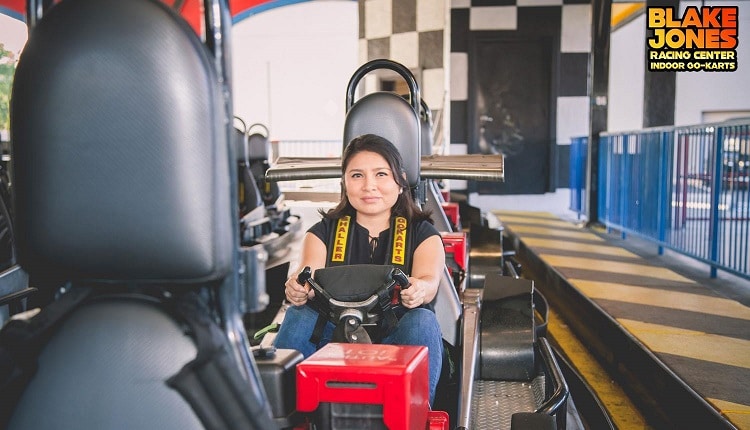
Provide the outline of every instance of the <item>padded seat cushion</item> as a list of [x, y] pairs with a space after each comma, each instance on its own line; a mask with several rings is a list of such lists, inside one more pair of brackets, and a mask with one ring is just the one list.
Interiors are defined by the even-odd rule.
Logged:
[[135, 296], [128, 298], [118, 297], [99, 299], [82, 305], [63, 322], [39, 357], [39, 368], [32, 382], [25, 390], [7, 429], [45, 429], [68, 430], [93, 429], [127, 430], [138, 429], [202, 429], [203, 425], [180, 393], [167, 386], [166, 380], [178, 373], [183, 366], [195, 358], [197, 351], [194, 340], [150, 298]]

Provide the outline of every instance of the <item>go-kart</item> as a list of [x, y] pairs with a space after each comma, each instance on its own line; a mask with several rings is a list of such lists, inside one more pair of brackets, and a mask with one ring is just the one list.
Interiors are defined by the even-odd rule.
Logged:
[[[332, 342], [306, 360], [289, 350], [276, 350], [269, 341], [256, 348], [256, 360], [271, 398], [284, 399], [293, 390], [288, 381], [296, 380], [296, 403], [287, 398], [286, 404], [295, 406], [276, 418], [283, 428], [301, 420], [310, 428], [347, 428], [345, 422], [358, 422], [365, 428], [381, 428], [382, 423], [402, 423], [389, 428], [415, 428], [412, 420], [417, 415], [426, 428], [532, 428], [545, 429], [564, 428], [566, 422], [567, 386], [549, 343], [538, 334], [533, 307], [533, 286], [530, 281], [494, 274], [488, 275], [483, 288], [468, 288], [463, 293], [463, 316], [460, 329], [463, 342], [455, 346], [445, 341], [444, 366], [434, 405], [429, 406], [425, 392], [414, 392], [414, 384], [426, 390], [426, 354], [417, 361], [400, 362], [394, 357], [418, 353], [419, 347], [400, 347], [372, 344], [370, 331], [389, 330], [384, 324], [395, 303], [393, 293], [396, 285], [408, 286], [404, 273], [388, 266], [368, 266], [355, 265], [319, 269], [312, 278], [308, 268], [299, 274], [298, 281], [309, 286], [316, 294], [307, 304], [336, 326]], [[398, 406], [389, 401], [391, 396], [422, 399]], [[416, 373], [402, 371], [401, 366], [419, 369]], [[361, 396], [362, 387], [369, 387], [368, 396]]]
[[[268, 129], [263, 125], [258, 123], [248, 126], [240, 117], [234, 116], [235, 121], [241, 124], [241, 127], [235, 126], [235, 142], [238, 161], [238, 187], [241, 239], [243, 245], [248, 246], [262, 244], [268, 253], [271, 262], [267, 266], [272, 267], [278, 264], [275, 260], [284, 257], [289, 248], [291, 241], [296, 240], [301, 228], [299, 216], [292, 215], [277, 184], [267, 182], [264, 177], [269, 164], [270, 146], [268, 139]], [[259, 133], [258, 129], [265, 130]]]
[[[446, 358], [434, 405], [423, 402], [397, 408], [385, 402], [396, 393], [374, 390], [367, 399], [356, 394], [361, 387], [348, 372], [351, 366], [346, 357], [376, 356], [391, 346], [373, 344], [352, 346], [350, 338], [329, 344], [312, 356], [293, 365], [273, 362], [273, 353], [256, 356], [262, 374], [279, 373], [280, 368], [296, 368], [297, 408], [294, 413], [309, 412], [312, 404], [325, 404], [328, 415], [332, 404], [341, 423], [366, 419], [368, 423], [401, 423], [394, 428], [418, 428], [404, 423], [418, 415], [424, 428], [541, 428], [564, 428], [570, 418], [566, 407], [569, 400], [568, 388], [549, 342], [544, 337], [544, 318], [535, 309], [535, 303], [541, 303], [531, 281], [519, 278], [510, 253], [502, 248], [502, 228], [490, 228], [485, 220], [463, 226], [446, 212], [445, 200], [433, 179], [502, 180], [502, 156], [459, 156], [421, 155], [420, 92], [408, 68], [388, 60], [375, 60], [364, 65], [355, 72], [347, 88], [347, 116], [345, 124], [345, 143], [352, 137], [370, 132], [383, 136], [396, 143], [404, 159], [413, 194], [418, 203], [432, 211], [434, 223], [443, 233], [449, 259], [434, 305], [443, 334]], [[340, 159], [280, 160], [266, 173], [269, 180], [313, 179], [340, 176]], [[355, 88], [363, 75], [382, 68], [400, 73], [410, 88], [409, 98], [382, 92], [368, 94], [354, 102]], [[317, 287], [307, 282], [324, 301], [311, 305], [330, 321], [348, 320], [337, 313], [353, 305], [337, 303], [327, 292], [324, 281]], [[320, 394], [325, 374], [336, 383], [343, 373], [348, 377], [337, 393]], [[380, 373], [390, 378], [393, 370], [370, 365], [369, 372], [358, 371], [366, 386]], [[409, 397], [410, 381], [426, 377], [402, 374], [405, 393], [399, 393], [400, 398]], [[472, 258], [471, 238], [476, 238], [482, 252], [480, 258]], [[308, 365], [316, 371], [317, 384], [309, 385], [303, 381], [311, 372]], [[317, 429], [315, 419], [321, 419], [319, 411], [306, 417], [309, 426]], [[349, 288], [357, 288], [363, 277], [347, 277]], [[469, 222], [475, 217], [465, 204], [458, 204]], [[435, 415], [441, 410], [450, 418], [444, 425]], [[290, 386], [278, 383], [268, 383], [266, 387], [283, 387], [289, 392]], [[355, 326], [364, 314], [360, 309], [352, 320]], [[284, 307], [274, 321], [283, 324]], [[270, 340], [260, 344], [272, 350]], [[329, 417], [323, 421], [328, 425], [335, 421]], [[457, 268], [462, 270], [461, 276], [454, 276]], [[356, 274], [358, 267], [348, 268]], [[341, 393], [351, 389], [350, 396]]]
[[253, 325], [255, 320], [270, 312], [276, 312], [279, 308], [270, 303], [279, 303], [281, 297], [267, 292], [275, 290], [270, 287], [284, 281], [289, 270], [291, 244], [300, 239], [302, 224], [299, 216], [293, 215], [277, 185], [265, 181], [265, 173], [269, 165], [270, 149], [267, 127], [258, 123], [248, 126], [242, 118], [235, 116], [234, 136], [235, 152], [237, 156], [239, 223], [241, 250], [240, 258], [244, 267], [240, 274], [241, 282], [246, 285], [263, 285], [263, 288], [254, 287], [258, 297], [242, 299], [244, 318], [248, 325]]

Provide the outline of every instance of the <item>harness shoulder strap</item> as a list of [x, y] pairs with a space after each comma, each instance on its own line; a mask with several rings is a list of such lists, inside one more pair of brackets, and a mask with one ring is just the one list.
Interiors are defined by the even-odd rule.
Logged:
[[207, 430], [262, 428], [273, 428], [273, 422], [270, 411], [260, 401], [240, 372], [232, 356], [222, 331], [211, 317], [203, 299], [197, 293], [189, 293], [174, 300], [169, 307], [178, 318], [189, 326], [196, 344], [198, 352], [196, 358], [184, 366], [178, 373], [167, 380], [167, 384], [179, 392], [191, 406]]
[[[410, 226], [406, 218], [399, 216], [391, 218], [391, 232], [386, 252], [386, 263], [398, 268], [408, 275], [411, 271], [411, 267], [413, 250], [411, 248], [414, 241], [413, 234], [414, 228]], [[382, 334], [381, 338], [386, 336], [392, 332], [398, 324], [398, 319], [395, 314], [393, 307], [395, 303], [391, 296], [379, 293], [379, 306], [383, 312], [384, 318], [381, 327]]]
[[353, 216], [344, 216], [336, 221], [334, 228], [332, 229], [328, 244], [328, 254], [326, 262], [326, 267], [342, 265], [347, 265], [350, 263], [351, 249], [353, 241], [353, 234], [351, 234], [352, 226], [355, 221]]
[[[412, 258], [415, 236], [414, 229], [410, 227], [405, 217], [397, 216], [391, 219], [389, 242], [386, 251], [386, 263], [402, 269], [406, 273], [410, 273], [411, 269]], [[351, 251], [353, 240], [352, 227], [355, 222], [355, 217], [347, 215], [337, 220], [330, 234], [328, 244], [328, 253], [326, 261], [326, 267], [350, 264]]]
[[412, 228], [404, 217], [396, 216], [391, 219], [391, 233], [386, 253], [386, 263], [399, 268], [407, 274], [411, 273], [412, 255], [414, 250], [410, 248], [414, 245], [414, 228]]

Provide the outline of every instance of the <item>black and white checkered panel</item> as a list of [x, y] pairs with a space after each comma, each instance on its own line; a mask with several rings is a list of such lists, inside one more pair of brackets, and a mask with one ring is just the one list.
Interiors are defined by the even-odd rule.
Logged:
[[[518, 29], [519, 13], [533, 21], [534, 8], [561, 7], [560, 40], [560, 62], [558, 72], [558, 80], [556, 131], [559, 159], [567, 165], [571, 137], [586, 135], [588, 131], [588, 120], [587, 71], [591, 42], [591, 11], [590, 0], [451, 0], [450, 31], [450, 154], [466, 154], [468, 147], [468, 142], [469, 58], [469, 40], [471, 32], [490, 31], [510, 31]], [[450, 190], [466, 190], [466, 181], [451, 180]], [[560, 172], [566, 174], [568, 168], [557, 168]]]
[[[360, 64], [379, 58], [387, 58], [398, 62], [409, 68], [415, 76], [420, 87], [422, 98], [430, 109], [434, 118], [438, 118], [448, 102], [448, 85], [445, 66], [448, 43], [445, 28], [449, 11], [445, 0], [359, 0], [359, 42]], [[365, 93], [377, 91], [377, 76], [369, 75], [363, 81]], [[444, 120], [439, 131], [444, 137], [448, 135], [449, 121]]]

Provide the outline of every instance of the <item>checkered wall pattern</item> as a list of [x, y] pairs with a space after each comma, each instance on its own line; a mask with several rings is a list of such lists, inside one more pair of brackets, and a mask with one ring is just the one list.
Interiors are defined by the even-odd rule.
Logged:
[[[423, 93], [423, 97], [436, 116], [444, 106], [446, 115], [444, 130], [449, 130], [450, 154], [468, 153], [469, 65], [469, 40], [475, 32], [510, 31], [529, 30], [518, 26], [535, 25], [537, 16], [556, 16], [560, 44], [557, 70], [556, 119], [556, 135], [559, 165], [557, 170], [564, 174], [567, 170], [567, 157], [570, 138], [588, 134], [588, 118], [587, 73], [591, 42], [591, 0], [359, 0], [360, 32], [360, 63], [377, 58], [390, 58], [403, 64], [414, 71]], [[451, 181], [451, 189], [458, 190], [466, 189], [465, 181]], [[567, 180], [557, 180], [563, 187]]]

